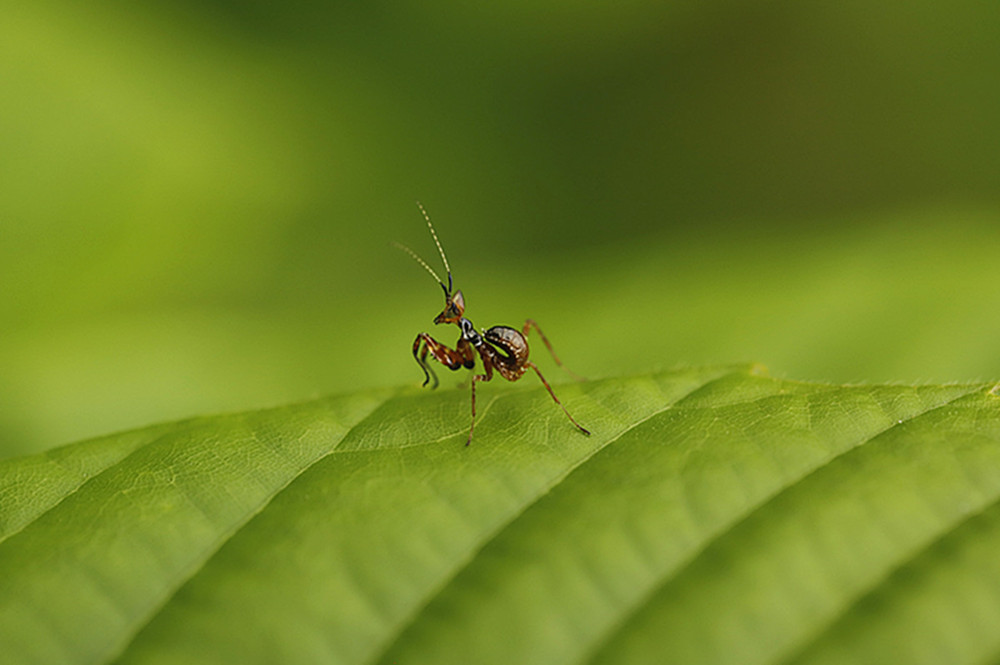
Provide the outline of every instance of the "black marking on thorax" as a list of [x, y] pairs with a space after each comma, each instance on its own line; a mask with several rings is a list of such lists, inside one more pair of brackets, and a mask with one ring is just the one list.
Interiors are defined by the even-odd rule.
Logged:
[[473, 345], [474, 347], [479, 348], [484, 343], [482, 337], [475, 329], [471, 321], [464, 317], [459, 320], [459, 325], [462, 332], [462, 337]]

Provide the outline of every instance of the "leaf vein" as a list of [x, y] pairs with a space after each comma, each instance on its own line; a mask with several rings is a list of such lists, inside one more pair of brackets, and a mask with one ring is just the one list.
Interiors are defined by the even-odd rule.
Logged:
[[734, 532], [738, 526], [745, 523], [790, 490], [821, 470], [835, 460], [857, 450], [870, 442], [903, 425], [940, 409], [946, 408], [956, 402], [981, 391], [981, 386], [977, 385], [965, 392], [942, 403], [923, 410], [895, 422], [860, 441], [856, 445], [850, 446], [789, 483], [778, 488], [764, 499], [741, 514], [734, 516], [734, 520], [725, 525], [716, 533], [709, 536], [700, 548], [691, 555], [687, 562], [672, 570], [668, 571], [651, 585], [647, 593], [641, 595], [633, 605], [622, 613], [620, 620], [614, 623], [581, 654], [580, 663], [592, 662], [595, 657], [636, 619], [638, 614], [656, 595], [691, 569], [692, 564], [708, 550]]
[[185, 568], [167, 584], [161, 601], [150, 603], [146, 617], [135, 621], [130, 630], [123, 631], [122, 637], [115, 646], [108, 648], [108, 660], [117, 660], [123, 655], [133, 641], [163, 610], [170, 602], [208, 563], [222, 548], [240, 532], [276, 498], [307, 471], [336, 451], [338, 446], [358, 427], [369, 420], [378, 409], [399, 395], [396, 391], [373, 404], [368, 413], [357, 422], [346, 428], [340, 439], [332, 448], [316, 458], [294, 473], [283, 483], [262, 499], [254, 509], [247, 512], [242, 519], [237, 521], [209, 546], [205, 547], [199, 556], [193, 558], [191, 564]]
[[418, 603], [410, 614], [398, 623], [397, 627], [388, 634], [384, 647], [374, 652], [368, 663], [379, 662], [411, 625], [415, 624], [421, 613], [455, 581], [460, 575], [475, 559], [474, 555], [496, 539], [509, 528], [537, 502], [598, 454], [626, 434], [653, 418], [672, 409], [685, 398], [714, 383], [745, 372], [742, 368], [708, 380], [675, 399], [661, 409], [656, 410], [645, 417], [626, 427], [613, 437], [593, 450], [567, 469], [522, 506], [478, 543], [470, 548], [466, 556], [459, 559], [451, 573], [443, 578], [440, 584], [430, 591], [421, 603]]
[[[80, 473], [79, 483], [51, 505], [46, 508], [18, 527], [0, 536], [0, 545], [23, 531], [37, 521], [57, 508], [87, 485], [110, 471], [130, 458], [148, 445], [153, 445], [167, 436], [167, 433], [163, 433], [138, 446], [126, 455], [113, 462], [106, 467], [88, 476]], [[51, 459], [49, 461], [58, 466], [63, 466]], [[48, 456], [48, 452], [42, 454]]]
[[788, 655], [782, 658], [779, 662], [790, 663], [800, 661], [810, 649], [816, 646], [824, 637], [832, 632], [836, 627], [854, 608], [886, 587], [891, 580], [947, 540], [960, 534], [964, 527], [979, 519], [987, 513], [1000, 507], [1000, 494], [994, 494], [986, 503], [975, 510], [962, 516], [926, 542], [915, 547], [897, 561], [896, 565], [885, 571], [868, 585], [859, 591], [842, 606], [840, 610], [819, 625], [812, 635], [800, 641], [799, 645], [790, 650]]

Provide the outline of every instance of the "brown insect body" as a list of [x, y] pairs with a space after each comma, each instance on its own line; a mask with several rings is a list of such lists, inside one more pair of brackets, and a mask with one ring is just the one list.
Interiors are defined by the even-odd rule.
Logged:
[[516, 330], [506, 326], [495, 326], [485, 331], [483, 337], [487, 343], [481, 347], [480, 355], [487, 353], [491, 356], [490, 362], [502, 377], [509, 381], [515, 381], [523, 375], [528, 367], [529, 348], [525, 336]]
[[534, 370], [553, 399], [575, 426], [586, 435], [591, 434], [573, 418], [562, 404], [536, 365], [529, 361], [529, 348], [527, 337], [531, 328], [535, 329], [559, 366], [562, 364], [536, 322], [530, 319], [526, 320], [521, 331], [507, 326], [495, 326], [478, 333], [471, 321], [464, 317], [465, 305], [464, 296], [460, 290], [452, 292], [452, 277], [448, 263], [426, 211], [418, 203], [437, 246], [448, 275], [448, 286], [441, 280], [429, 265], [407, 247], [398, 245], [422, 265], [438, 282], [444, 290], [446, 301], [444, 310], [434, 319], [434, 324], [455, 324], [462, 331], [454, 349], [437, 341], [426, 332], [418, 333], [412, 348], [414, 357], [425, 373], [424, 385], [433, 380], [432, 389], [437, 387], [439, 381], [428, 361], [429, 356], [452, 370], [463, 368], [474, 369], [477, 354], [483, 365], [483, 373], [473, 375], [471, 387], [472, 420], [466, 445], [471, 442], [475, 424], [476, 405], [475, 394], [477, 382], [492, 380], [494, 370], [507, 381], [518, 381], [529, 368]]

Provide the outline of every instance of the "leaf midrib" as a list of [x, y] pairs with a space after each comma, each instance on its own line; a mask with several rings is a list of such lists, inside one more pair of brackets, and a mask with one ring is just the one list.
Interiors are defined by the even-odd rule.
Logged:
[[[713, 384], [747, 372], [742, 369], [721, 374], [699, 384], [661, 408], [628, 425], [608, 440], [589, 452], [529, 498], [489, 533], [468, 548], [464, 556], [456, 557], [454, 566], [430, 592], [414, 605], [414, 610], [387, 633], [383, 646], [375, 650], [371, 661], [379, 661], [419, 617], [422, 611], [451, 584], [474, 561], [476, 553], [498, 538], [543, 497], [591, 461], [602, 451], [628, 433], [654, 418], [679, 406], [687, 398]], [[314, 466], [328, 457], [341, 451], [340, 446], [358, 428], [369, 422], [378, 409], [401, 397], [398, 392], [379, 400], [374, 400], [368, 413], [345, 430], [335, 445], [298, 470], [261, 500], [253, 510], [247, 512], [197, 557], [166, 586], [161, 600], [151, 603], [145, 617], [134, 622], [132, 629], [122, 632], [123, 637], [108, 653], [110, 658], [118, 658], [141, 631], [155, 619], [179, 592], [199, 574], [219, 551], [269, 506], [278, 497]], [[708, 548], [724, 538], [738, 526], [830, 462], [859, 448], [896, 428], [983, 390], [983, 386], [975, 386], [959, 395], [900, 420], [829, 457], [816, 467], [771, 494], [764, 500], [751, 507], [710, 537], [691, 557], [688, 563], [676, 568], [650, 586], [649, 592], [629, 610], [622, 613], [623, 618], [582, 652], [584, 663], [628, 625], [635, 615], [661, 587], [677, 577]], [[0, 543], [19, 533], [46, 514], [51, 512], [89, 483], [116, 468], [141, 450], [172, 433], [163, 433], [146, 442], [97, 473], [91, 474], [58, 501], [15, 531], [0, 538]], [[901, 559], [899, 566], [903, 566], [954, 529], [948, 529], [932, 542]], [[881, 579], [843, 605], [848, 608], [883, 583]], [[815, 635], [818, 640], [843, 613], [839, 613]], [[768, 395], [746, 401], [752, 403], [772, 396]], [[454, 432], [438, 440], [453, 438]], [[490, 405], [502, 396], [498, 395], [491, 400]], [[813, 639], [803, 643], [807, 647]]]

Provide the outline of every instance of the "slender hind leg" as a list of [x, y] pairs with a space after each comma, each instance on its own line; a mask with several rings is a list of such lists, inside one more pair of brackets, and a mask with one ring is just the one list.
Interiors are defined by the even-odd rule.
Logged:
[[549, 341], [536, 322], [532, 319], [527, 319], [523, 325], [522, 332], [526, 339], [529, 333], [529, 329], [533, 327], [541, 338], [557, 365], [566, 371], [572, 377], [578, 381], [584, 381], [584, 378], [566, 367], [561, 361], [555, 352]]
[[570, 420], [580, 431], [589, 436], [591, 432], [582, 426], [576, 421], [557, 397], [545, 378], [537, 367], [531, 362], [527, 362], [526, 366], [534, 370], [553, 399], [559, 406]]

